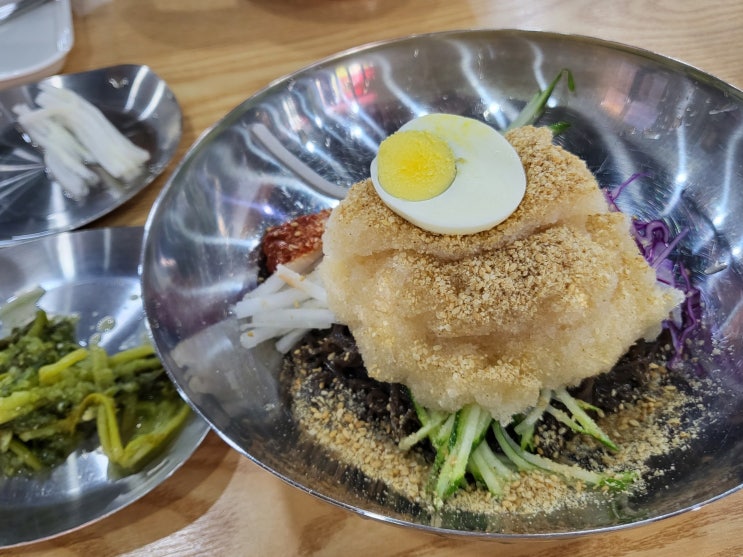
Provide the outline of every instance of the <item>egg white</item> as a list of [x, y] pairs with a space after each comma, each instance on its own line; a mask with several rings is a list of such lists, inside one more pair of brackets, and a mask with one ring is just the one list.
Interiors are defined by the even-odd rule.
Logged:
[[416, 226], [431, 232], [443, 234], [471, 234], [492, 228], [503, 221], [515, 211], [523, 198], [526, 187], [526, 176], [518, 154], [500, 133], [486, 124], [470, 118], [448, 114], [431, 114], [411, 120], [401, 127], [399, 131], [418, 130], [433, 133], [447, 142], [456, 159], [456, 175], [451, 185], [439, 195], [423, 201], [408, 201], [392, 196], [381, 187], [378, 177], [378, 157], [373, 158], [370, 169], [371, 178], [376, 192], [389, 208]]

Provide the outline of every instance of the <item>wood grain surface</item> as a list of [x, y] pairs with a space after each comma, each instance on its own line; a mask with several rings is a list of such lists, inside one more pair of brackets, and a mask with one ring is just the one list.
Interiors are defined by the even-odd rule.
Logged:
[[[175, 161], [159, 180], [128, 203], [91, 226], [141, 225], [172, 168], [198, 136], [236, 105], [277, 78], [330, 54], [368, 42], [433, 31], [472, 28], [518, 28], [588, 35], [645, 48], [691, 64], [741, 88], [743, 84], [743, 1], [655, 0], [195, 0], [74, 0], [75, 45], [63, 71], [74, 72], [123, 63], [147, 64], [171, 85], [184, 112], [184, 135]], [[360, 518], [291, 488], [227, 446], [216, 434], [211, 433], [191, 459], [176, 473], [144, 498], [110, 517], [75, 532], [12, 550], [13, 556], [292, 555], [411, 556], [497, 555], [505, 557], [654, 556], [743, 556], [743, 493], [738, 492], [695, 511], [641, 527], [610, 533], [547, 542], [507, 544], [439, 537]]]

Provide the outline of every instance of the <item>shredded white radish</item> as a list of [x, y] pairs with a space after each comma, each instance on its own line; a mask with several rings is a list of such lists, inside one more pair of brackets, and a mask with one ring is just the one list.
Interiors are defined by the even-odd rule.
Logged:
[[252, 323], [255, 328], [263, 327], [290, 328], [316, 328], [318, 329], [327, 328], [332, 324], [334, 317], [333, 313], [328, 309], [311, 309], [301, 307], [294, 309], [281, 309], [258, 313], [252, 316]]
[[246, 298], [236, 303], [234, 307], [235, 315], [240, 319], [250, 317], [259, 312], [295, 306], [311, 297], [303, 291], [292, 289], [274, 293], [259, 297]]
[[275, 293], [284, 287], [286, 283], [276, 274], [271, 274], [271, 275], [251, 291], [245, 294], [244, 300], [256, 298], [260, 298], [267, 295]]
[[71, 197], [78, 199], [85, 197], [89, 192], [89, 187], [97, 181], [97, 176], [89, 171], [85, 166], [69, 159], [68, 154], [55, 149], [48, 149], [45, 154], [45, 166], [49, 172], [63, 187]]
[[53, 118], [44, 115], [24, 105], [20, 105], [13, 108], [19, 116], [18, 120], [33, 142], [39, 146], [44, 152], [44, 162], [47, 169], [63, 186], [72, 197], [79, 198], [84, 197], [89, 192], [89, 187], [98, 181], [99, 177], [82, 162], [90, 157], [87, 151], [66, 128], [56, 124]]
[[90, 168], [88, 164], [97, 164], [115, 178], [126, 181], [133, 179], [141, 173], [144, 165], [150, 158], [149, 152], [135, 145], [118, 130], [103, 114], [99, 109], [71, 90], [61, 89], [48, 83], [42, 83], [35, 101], [39, 108], [34, 109], [23, 104], [12, 107], [20, 125], [33, 143], [43, 151], [45, 165], [48, 172], [72, 198], [81, 198], [88, 194], [90, 187], [100, 182], [100, 176]]
[[313, 282], [312, 279], [317, 279], [317, 273], [314, 272], [309, 275], [302, 275], [292, 270], [288, 267], [284, 265], [277, 265], [276, 274], [285, 282], [290, 286], [305, 293], [310, 296], [320, 301], [327, 303], [327, 296], [324, 288]]
[[268, 340], [286, 335], [287, 333], [292, 332], [285, 329], [280, 329], [270, 328], [253, 329], [251, 328], [241, 335], [240, 340], [242, 345], [246, 348], [250, 349]]
[[304, 275], [284, 265], [278, 265], [276, 271], [257, 287], [242, 298], [234, 307], [235, 314], [244, 329], [240, 337], [241, 344], [247, 348], [253, 348], [266, 341], [276, 339], [275, 348], [281, 353], [287, 353], [305, 333], [312, 329], [329, 329], [336, 320], [334, 314], [327, 308], [327, 294], [316, 271]]
[[276, 350], [282, 354], [287, 354], [292, 348], [310, 329], [296, 329], [287, 333], [279, 339], [275, 344]]

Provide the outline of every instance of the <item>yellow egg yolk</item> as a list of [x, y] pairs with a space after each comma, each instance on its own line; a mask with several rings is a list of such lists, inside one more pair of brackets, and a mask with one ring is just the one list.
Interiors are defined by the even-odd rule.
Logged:
[[400, 131], [390, 136], [381, 143], [378, 154], [378, 177], [380, 186], [392, 196], [409, 201], [421, 201], [433, 198], [445, 191], [452, 183], [456, 175], [456, 162], [454, 154], [446, 142], [438, 136], [426, 131], [411, 130], [409, 131]]

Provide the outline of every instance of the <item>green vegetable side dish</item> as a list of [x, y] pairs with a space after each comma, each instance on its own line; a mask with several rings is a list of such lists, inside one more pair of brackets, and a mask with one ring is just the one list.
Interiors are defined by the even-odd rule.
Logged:
[[109, 356], [102, 347], [92, 344], [85, 349], [76, 342], [74, 318], [67, 317], [51, 318], [42, 310], [38, 310], [33, 321], [22, 327], [16, 327], [9, 336], [0, 340], [0, 474], [8, 476], [38, 472], [59, 465], [89, 436], [97, 432], [103, 451], [120, 474], [135, 473], [163, 448], [166, 443], [183, 425], [190, 414], [190, 408], [180, 397], [150, 345], [142, 345]]

